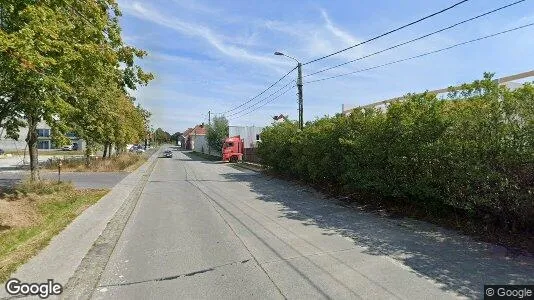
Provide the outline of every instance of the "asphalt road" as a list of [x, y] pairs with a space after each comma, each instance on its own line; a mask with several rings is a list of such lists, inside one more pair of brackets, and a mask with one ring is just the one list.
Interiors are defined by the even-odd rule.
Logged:
[[534, 259], [522, 256], [511, 257], [503, 248], [474, 241], [425, 223], [405, 220], [392, 220], [348, 209], [303, 187], [216, 162], [203, 161], [183, 152], [175, 152], [172, 159], [159, 158], [146, 182], [135, 207], [122, 228], [115, 229], [118, 241], [114, 247], [92, 292], [92, 299], [230, 299], [297, 299], [324, 298], [347, 299], [443, 299], [462, 297], [483, 297], [483, 284], [510, 283], [532, 283]]

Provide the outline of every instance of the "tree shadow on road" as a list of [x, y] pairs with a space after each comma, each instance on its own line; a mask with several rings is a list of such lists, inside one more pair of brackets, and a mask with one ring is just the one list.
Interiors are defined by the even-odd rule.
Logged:
[[425, 222], [416, 221], [411, 219], [390, 219], [352, 208], [345, 207], [341, 201], [324, 197], [309, 187], [255, 173], [244, 173], [235, 171], [221, 175], [226, 179], [246, 183], [261, 201], [274, 202], [283, 205], [280, 210], [285, 218], [297, 220], [308, 226], [313, 225], [349, 238], [357, 245], [365, 248], [364, 253], [372, 255], [391, 257], [412, 269], [418, 275], [432, 279], [440, 283], [443, 290], [452, 291], [471, 297], [482, 298], [483, 284], [531, 284], [534, 272], [534, 257], [514, 255], [503, 247], [475, 241], [470, 238]]
[[180, 158], [176, 160], [183, 161], [199, 161], [206, 164], [225, 164], [225, 162], [222, 162], [220, 158], [218, 157], [209, 156], [204, 154], [194, 152], [190, 151], [181, 151], [184, 155], [188, 157], [189, 158]]

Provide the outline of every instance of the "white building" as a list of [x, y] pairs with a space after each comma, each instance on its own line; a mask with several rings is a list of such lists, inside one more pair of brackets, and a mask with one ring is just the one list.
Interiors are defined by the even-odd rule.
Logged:
[[[501, 85], [503, 85], [512, 90], [516, 89], [522, 86], [525, 83], [515, 82], [516, 80], [534, 77], [534, 70], [525, 72], [521, 73], [496, 79], [493, 80]], [[376, 108], [387, 109], [386, 104], [404, 99], [404, 96], [392, 98], [380, 101], [365, 105], [360, 105], [342, 104], [342, 114], [347, 115], [351, 113], [355, 109], [362, 109], [374, 107]], [[449, 92], [449, 87], [428, 91], [426, 92], [435, 94], [439, 97], [445, 95]], [[454, 87], [459, 87], [462, 85], [457, 85]]]
[[243, 139], [245, 148], [257, 148], [257, 142], [261, 140], [261, 133], [265, 127], [249, 126], [229, 126], [229, 137], [238, 136], [238, 135]]
[[[28, 132], [28, 128], [22, 127], [19, 130], [19, 137], [17, 141], [6, 136], [6, 132], [5, 129], [0, 127], [0, 149], [3, 149], [5, 151], [24, 151], [27, 147], [25, 139], [26, 139]], [[37, 126], [38, 141], [37, 142], [37, 148], [41, 150], [47, 150], [60, 149], [63, 145], [54, 145], [51, 139], [51, 129], [49, 125], [44, 122], [39, 122]], [[83, 150], [86, 146], [84, 140], [78, 138], [74, 133], [70, 133], [66, 135], [71, 141], [71, 145], [77, 146], [79, 150]]]

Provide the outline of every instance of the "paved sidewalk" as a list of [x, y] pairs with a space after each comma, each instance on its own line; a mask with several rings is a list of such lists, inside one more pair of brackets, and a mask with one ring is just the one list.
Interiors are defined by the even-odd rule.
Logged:
[[[119, 183], [106, 195], [98, 202], [86, 210], [79, 216], [65, 229], [51, 240], [50, 244], [29, 261], [18, 269], [11, 277], [17, 278], [23, 282], [45, 282], [49, 279], [54, 279], [55, 282], [65, 285], [73, 274], [86, 254], [93, 245], [94, 241], [98, 238], [108, 223], [141, 180], [149, 171], [151, 165], [155, 163], [157, 156], [157, 151], [149, 158], [147, 162], [135, 171], [131, 173]], [[0, 298], [9, 297], [9, 296], [3, 287], [0, 291]]]

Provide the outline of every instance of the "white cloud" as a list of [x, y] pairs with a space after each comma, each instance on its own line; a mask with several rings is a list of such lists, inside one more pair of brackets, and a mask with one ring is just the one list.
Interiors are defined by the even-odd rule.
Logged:
[[138, 18], [143, 19], [174, 30], [184, 35], [201, 38], [210, 44], [214, 48], [223, 54], [238, 60], [244, 60], [251, 61], [275, 68], [279, 67], [286, 64], [277, 59], [271, 58], [271, 56], [263, 55], [258, 55], [251, 53], [244, 49], [226, 43], [224, 36], [217, 33], [205, 26], [191, 23], [183, 21], [177, 18], [165, 16], [156, 10], [148, 8], [138, 2], [134, 2], [131, 4], [124, 4], [123, 7], [124, 11]]
[[345, 31], [333, 24], [325, 10], [321, 10], [322, 17], [323, 17], [326, 23], [325, 26], [327, 29], [329, 31], [337, 37], [344, 43], [348, 46], [354, 45], [359, 43], [360, 41], [358, 40], [349, 33]]
[[[290, 23], [277, 20], [269, 20], [257, 21], [258, 26], [274, 32], [282, 33], [296, 42], [290, 45], [297, 48], [292, 48], [291, 52], [300, 57], [314, 58], [334, 52], [360, 42], [360, 40], [347, 31], [334, 24], [334, 23], [325, 10], [320, 9], [321, 17], [318, 18], [320, 22], [294, 22]], [[333, 59], [344, 60], [353, 59], [359, 56], [363, 55], [362, 46], [357, 49], [353, 49], [349, 51], [341, 53], [333, 57]]]

